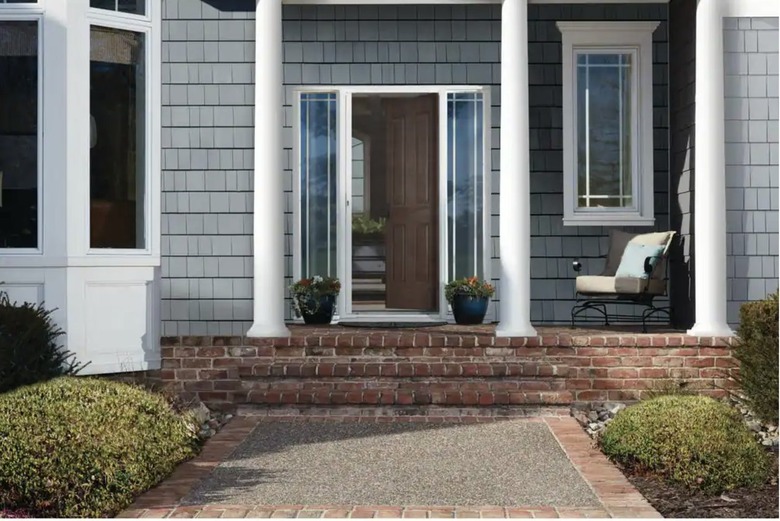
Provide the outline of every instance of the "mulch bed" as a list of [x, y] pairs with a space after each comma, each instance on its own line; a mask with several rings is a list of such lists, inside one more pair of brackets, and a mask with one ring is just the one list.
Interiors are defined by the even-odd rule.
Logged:
[[628, 469], [621, 469], [628, 479], [664, 518], [778, 518], [778, 492], [777, 453], [773, 453], [775, 465], [772, 479], [762, 487], [755, 489], [736, 489], [719, 496], [708, 496], [700, 492], [666, 482], [656, 477], [638, 474]]

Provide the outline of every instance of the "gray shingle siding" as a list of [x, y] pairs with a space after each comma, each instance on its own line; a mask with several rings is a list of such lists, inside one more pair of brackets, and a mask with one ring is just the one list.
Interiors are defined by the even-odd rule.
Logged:
[[252, 204], [254, 81], [254, 1], [163, 0], [162, 125], [162, 335], [225, 335], [244, 334], [249, 327], [252, 313]]
[[[251, 313], [252, 67], [254, 1], [233, 1], [225, 12], [212, 7], [224, 5], [213, 0], [165, 0], [163, 63], [163, 335], [241, 334], [249, 327]], [[491, 180], [492, 274], [498, 276], [498, 220], [500, 89], [500, 5], [305, 6], [285, 5], [283, 11], [285, 107], [285, 171], [286, 283], [292, 278], [292, 89], [302, 85], [439, 85], [468, 84], [491, 86], [492, 164]], [[657, 229], [669, 228], [667, 5], [530, 5], [529, 6], [529, 56], [531, 145], [532, 319], [535, 323], [567, 322], [575, 291], [570, 261], [580, 257], [590, 273], [600, 271], [607, 245], [606, 227], [563, 227], [561, 36], [554, 23], [560, 20], [661, 20], [654, 36], [654, 88], [655, 212]]]
[[739, 323], [739, 307], [744, 302], [763, 298], [778, 289], [778, 179], [780, 175], [778, 168], [778, 18], [725, 18], [724, 23], [724, 57], [726, 118], [725, 127], [726, 142], [727, 270], [729, 279], [728, 290], [728, 319], [731, 324]]

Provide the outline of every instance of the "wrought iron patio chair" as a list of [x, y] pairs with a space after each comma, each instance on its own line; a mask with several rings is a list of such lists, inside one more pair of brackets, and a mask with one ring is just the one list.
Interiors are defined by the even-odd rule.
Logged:
[[[670, 320], [670, 310], [668, 305], [659, 306], [654, 303], [654, 299], [667, 295], [666, 266], [671, 243], [675, 235], [674, 231], [633, 234], [614, 229], [610, 233], [609, 248], [604, 269], [600, 275], [577, 275], [576, 280], [576, 302], [571, 311], [572, 327], [577, 322], [594, 323], [603, 321], [605, 325], [621, 322], [636, 322], [641, 318], [643, 332], [647, 332], [647, 321], [657, 321], [664, 316]], [[635, 277], [615, 276], [626, 248], [630, 243], [663, 247], [659, 256], [645, 258], [643, 267], [646, 277]], [[638, 306], [642, 309], [641, 316], [615, 312], [610, 314], [607, 306], [620, 304]], [[583, 265], [576, 259], [573, 264], [574, 271], [580, 274]], [[589, 311], [596, 312], [595, 318]]]

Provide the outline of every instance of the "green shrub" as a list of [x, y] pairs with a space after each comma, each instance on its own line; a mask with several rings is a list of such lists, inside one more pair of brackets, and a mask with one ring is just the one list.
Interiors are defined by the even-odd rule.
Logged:
[[767, 453], [756, 441], [736, 411], [727, 405], [708, 397], [675, 395], [653, 398], [628, 407], [616, 415], [613, 421], [607, 425], [600, 440], [601, 447], [605, 454], [614, 460], [642, 471], [650, 471], [678, 483], [701, 489], [708, 493], [716, 493], [742, 486], [756, 486], [765, 482], [770, 468]]
[[60, 376], [76, 374], [83, 366], [74, 360], [74, 355], [56, 341], [64, 332], [58, 328], [51, 319], [52, 310], [47, 310], [40, 304], [36, 305], [27, 303], [20, 305], [11, 302], [6, 293], [0, 291], [0, 393], [20, 387]]
[[750, 409], [762, 420], [777, 425], [778, 419], [778, 351], [779, 347], [778, 328], [778, 294], [776, 293], [764, 300], [743, 304], [740, 310], [740, 325], [738, 331], [739, 343], [732, 353], [739, 363], [739, 368], [731, 373], [732, 378], [737, 382]]
[[151, 487], [169, 474], [177, 464], [193, 455], [197, 447], [197, 428], [191, 415], [177, 415], [162, 396], [150, 393], [138, 387], [112, 381], [70, 377], [62, 377], [43, 383], [23, 387], [0, 396], [0, 509], [28, 509], [38, 517], [111, 517], [130, 504], [135, 496]]

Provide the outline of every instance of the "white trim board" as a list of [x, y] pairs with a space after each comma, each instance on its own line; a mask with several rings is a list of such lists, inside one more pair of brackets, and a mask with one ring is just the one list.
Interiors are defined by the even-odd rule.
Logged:
[[722, 16], [725, 17], [780, 17], [780, 3], [776, 0], [721, 0]]

